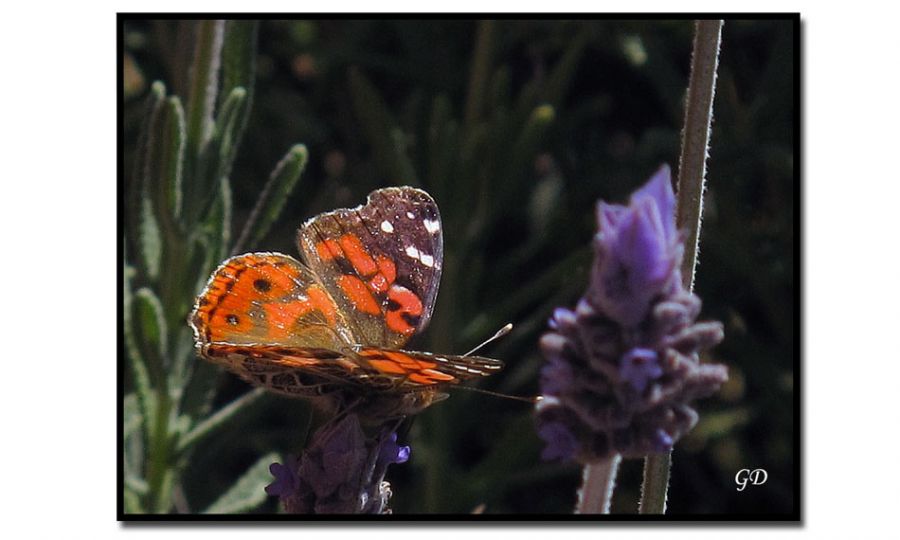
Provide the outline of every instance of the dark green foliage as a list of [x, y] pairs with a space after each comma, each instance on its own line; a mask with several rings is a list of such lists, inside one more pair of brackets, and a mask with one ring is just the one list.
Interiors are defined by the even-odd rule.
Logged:
[[[274, 501], [230, 496], [260, 483], [261, 456], [300, 451], [310, 422], [305, 403], [270, 397], [195, 359], [186, 319], [192, 301], [212, 270], [235, 249], [281, 251], [296, 256], [295, 229], [315, 213], [363, 202], [368, 191], [386, 185], [414, 184], [429, 191], [441, 207], [445, 239], [444, 274], [432, 324], [409, 347], [448, 353], [463, 353], [509, 321], [517, 325], [511, 334], [483, 352], [507, 362], [505, 371], [484, 381], [482, 388], [519, 395], [534, 395], [541, 361], [536, 343], [554, 306], [571, 305], [585, 289], [597, 198], [620, 202], [664, 161], [676, 166], [693, 27], [692, 21], [604, 21], [320, 20], [204, 23], [127, 21], [125, 47], [148, 81], [162, 80], [126, 103], [126, 191], [125, 343], [127, 355], [125, 413], [126, 510], [130, 512], [228, 510], [276, 512]], [[703, 318], [723, 320], [727, 338], [711, 355], [729, 366], [732, 381], [715, 397], [700, 402], [701, 424], [676, 446], [669, 497], [670, 513], [788, 512], [792, 505], [792, 457], [794, 210], [792, 25], [783, 21], [725, 21], [696, 290], [704, 300]], [[570, 513], [581, 473], [575, 466], [541, 462], [528, 404], [458, 390], [417, 417], [400, 441], [413, 447], [410, 462], [390, 469], [394, 512], [469, 512], [484, 503], [486, 512]], [[623, 462], [612, 512], [636, 513], [642, 462]], [[737, 469], [762, 466], [770, 472], [767, 492], [736, 494], [732, 480]], [[215, 62], [215, 69], [189, 70], [188, 62]]]
[[[124, 324], [129, 380], [124, 406], [125, 502], [127, 513], [149, 513], [191, 510], [190, 501], [177, 500], [184, 470], [190, 466], [194, 444], [230, 425], [229, 421], [263, 395], [254, 391], [210, 415], [217, 371], [197, 368], [192, 340], [186, 321], [194, 298], [212, 270], [229, 254], [231, 247], [232, 205], [230, 172], [246, 123], [254, 77], [257, 23], [206, 21], [197, 24], [188, 110], [184, 111], [179, 96], [168, 96], [163, 82], [154, 83], [145, 99], [143, 123], [132, 158], [133, 166], [126, 190]], [[306, 149], [297, 144], [273, 172], [274, 194], [260, 199], [262, 219], [248, 223], [244, 235], [257, 241], [277, 216], [304, 169]], [[269, 454], [208, 508], [209, 512], [232, 512], [250, 510], [263, 502], [267, 467], [277, 454]], [[215, 107], [220, 89], [226, 97]], [[191, 26], [179, 25], [180, 31], [188, 32]]]

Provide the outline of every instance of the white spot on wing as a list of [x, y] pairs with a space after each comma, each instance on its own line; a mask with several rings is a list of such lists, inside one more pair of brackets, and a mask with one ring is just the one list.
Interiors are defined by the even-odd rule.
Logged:
[[381, 230], [385, 232], [386, 233], [393, 233], [394, 229], [392, 225], [389, 221], [385, 220], [381, 222], [380, 226]]
[[433, 255], [428, 254], [420, 252], [415, 246], [407, 246], [405, 249], [405, 254], [411, 258], [418, 260], [422, 264], [430, 268], [434, 267], [435, 261]]
[[422, 221], [426, 230], [431, 234], [437, 233], [440, 229], [440, 223], [436, 220], [432, 220], [426, 219]]
[[406, 215], [409, 219], [413, 219], [415, 218], [415, 214], [412, 212], [407, 210]]

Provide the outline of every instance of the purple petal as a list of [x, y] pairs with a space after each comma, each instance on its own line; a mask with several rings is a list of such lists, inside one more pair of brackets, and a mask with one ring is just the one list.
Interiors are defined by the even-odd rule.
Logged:
[[631, 350], [622, 357], [620, 361], [620, 375], [622, 379], [628, 381], [637, 392], [642, 393], [651, 381], [655, 380], [663, 374], [663, 370], [658, 363], [658, 356], [656, 352], [652, 350], [640, 348], [636, 348]]
[[632, 194], [630, 204], [634, 205], [639, 199], [646, 198], [652, 199], [658, 209], [666, 239], [670, 242], [675, 240], [676, 233], [675, 222], [675, 195], [672, 187], [671, 172], [669, 166], [664, 164], [657, 171], [644, 185]]
[[559, 459], [566, 460], [571, 459], [577, 453], [579, 446], [578, 441], [568, 428], [563, 424], [559, 422], [546, 422], [538, 428], [538, 436], [545, 441], [547, 445], [541, 455], [542, 459], [547, 460]]

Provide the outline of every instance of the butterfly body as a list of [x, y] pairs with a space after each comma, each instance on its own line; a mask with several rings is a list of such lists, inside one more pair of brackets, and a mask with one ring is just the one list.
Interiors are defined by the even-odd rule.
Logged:
[[229, 258], [215, 271], [197, 299], [190, 320], [200, 356], [278, 394], [308, 399], [334, 410], [352, 403], [370, 416], [385, 417], [413, 414], [446, 396], [443, 388], [501, 370], [502, 362], [488, 358], [446, 355], [403, 350], [405, 343], [428, 324], [437, 294], [442, 262], [442, 231], [437, 205], [425, 191], [408, 187], [375, 190], [363, 206], [320, 214], [301, 225], [297, 241], [306, 264], [280, 253], [251, 253]]

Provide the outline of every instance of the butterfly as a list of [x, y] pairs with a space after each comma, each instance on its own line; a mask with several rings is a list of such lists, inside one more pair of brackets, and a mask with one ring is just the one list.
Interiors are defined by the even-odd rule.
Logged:
[[352, 406], [371, 418], [390, 418], [413, 414], [446, 397], [446, 387], [495, 373], [503, 367], [502, 361], [482, 357], [449, 355], [402, 350], [409, 339], [424, 329], [430, 320], [438, 291], [443, 259], [443, 233], [438, 207], [428, 192], [412, 187], [388, 187], [371, 192], [365, 205], [323, 213], [305, 222], [298, 230], [297, 241], [304, 263], [281, 253], [262, 252], [243, 254], [228, 259], [215, 270], [197, 299], [189, 319], [199, 356], [231, 371], [249, 382], [282, 395], [305, 398], [335, 410]]

